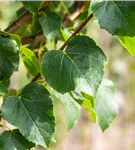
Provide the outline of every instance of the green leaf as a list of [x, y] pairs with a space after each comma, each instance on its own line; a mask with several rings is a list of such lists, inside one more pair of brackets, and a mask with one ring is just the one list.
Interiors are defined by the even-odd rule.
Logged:
[[64, 52], [57, 50], [48, 51], [45, 55], [44, 54], [42, 65], [42, 72], [45, 79], [50, 86], [54, 89], [61, 93], [64, 93], [75, 90], [76, 87], [77, 91], [88, 93], [88, 94], [93, 96], [96, 92], [100, 84], [103, 77], [104, 71], [104, 66], [106, 62], [106, 58], [103, 52], [102, 51], [96, 44], [93, 40], [86, 36], [76, 36], [69, 42], [67, 47], [65, 51]]
[[90, 100], [85, 99], [83, 102], [83, 105], [85, 109], [89, 111], [92, 118], [94, 122], [95, 124], [96, 122], [96, 116], [97, 118], [96, 113], [93, 108]]
[[135, 36], [133, 37], [123, 36], [125, 37], [119, 36], [118, 37], [118, 38], [120, 42], [123, 46], [125, 48], [131, 53], [129, 54], [135, 55]]
[[92, 108], [94, 107], [94, 97], [93, 97], [90, 95], [86, 93], [83, 92], [81, 93], [84, 98], [90, 101]]
[[84, 106], [85, 109], [89, 111], [90, 115], [91, 116], [93, 121], [94, 121], [95, 124], [96, 122], [96, 114], [93, 108], [94, 106], [94, 97], [92, 97], [92, 96], [88, 94], [83, 92], [79, 93], [77, 91], [73, 91], [72, 90], [71, 95], [79, 104]]
[[15, 40], [18, 45], [19, 49], [21, 45], [21, 40], [19, 36], [15, 34], [11, 34], [7, 32], [1, 31], [0, 30], [0, 35], [7, 36], [5, 37], [9, 37], [14, 40]]
[[40, 6], [41, 8], [42, 1], [21, 1], [25, 8], [32, 13], [34, 13], [39, 10]]
[[52, 12], [47, 12], [49, 13], [44, 14], [44, 16], [40, 16], [39, 19], [39, 21], [43, 30], [44, 35], [50, 40], [51, 40], [55, 37], [56, 33], [61, 27], [62, 22], [60, 16], [59, 17], [56, 13]]
[[37, 83], [30, 83], [24, 88], [19, 97], [15, 96], [11, 96], [7, 98], [4, 102], [2, 106], [2, 114], [3, 118], [13, 125], [18, 127], [18, 128], [24, 137], [30, 141], [31, 141], [37, 145], [41, 145], [45, 147], [48, 146], [53, 136], [55, 123], [54, 122], [55, 120], [53, 114], [53, 107], [52, 102], [50, 98], [49, 92], [41, 85]]
[[[66, 7], [69, 12], [68, 8], [70, 8], [73, 5], [74, 1], [60, 1], [61, 4], [62, 5], [64, 4], [64, 7]], [[62, 4], [62, 3], [64, 3]]]
[[65, 31], [61, 29], [60, 31], [61, 35], [64, 40], [64, 41], [68, 40], [69, 36], [68, 35]]
[[11, 38], [7, 36], [0, 35], [0, 81], [9, 79], [13, 72], [17, 70], [18, 70], [19, 62], [19, 48], [16, 41]]
[[35, 146], [34, 144], [28, 141], [21, 135], [17, 129], [16, 130], [8, 131], [3, 132], [0, 136], [0, 149], [3, 150], [24, 150], [29, 149]]
[[1, 81], [0, 82], [0, 93], [8, 93], [8, 88], [10, 84], [10, 80], [8, 79], [9, 80]]
[[62, 103], [64, 107], [65, 114], [65, 118], [66, 126], [68, 130], [68, 131], [72, 129], [76, 124], [79, 118], [80, 114], [81, 106], [70, 96], [71, 95], [67, 93], [63, 95], [55, 91], [54, 93], [53, 91], [53, 95], [55, 95]]
[[133, 1], [112, 1], [96, 0], [92, 0], [91, 5], [92, 10], [95, 16], [98, 20], [101, 28], [106, 29], [107, 31], [113, 35], [124, 36], [135, 36], [135, 22], [133, 21], [135, 18], [135, 2]]
[[117, 114], [117, 104], [115, 100], [114, 99], [114, 94], [115, 90], [114, 86], [112, 82], [108, 80], [106, 82], [106, 80], [102, 82], [101, 86], [100, 86], [96, 96], [95, 102], [95, 106], [94, 108], [96, 112], [98, 121], [100, 127], [103, 131], [108, 128], [116, 116]]
[[21, 49], [22, 53], [24, 54], [23, 58], [23, 62], [28, 73], [34, 77], [41, 71], [40, 63], [38, 59], [37, 59], [35, 54], [29, 49], [22, 46]]

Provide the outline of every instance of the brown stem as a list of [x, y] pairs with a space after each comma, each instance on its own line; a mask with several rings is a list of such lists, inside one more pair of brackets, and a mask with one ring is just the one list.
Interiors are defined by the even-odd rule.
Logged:
[[42, 32], [40, 32], [37, 34], [32, 36], [28, 36], [24, 37], [21, 39], [22, 43], [22, 45], [34, 43], [38, 43], [42, 41], [46, 41], [46, 37], [44, 36]]
[[42, 77], [41, 76], [41, 74], [39, 72], [32, 80], [31, 82], [34, 82], [38, 80], [38, 78]]
[[[25, 45], [26, 44], [37, 43], [43, 41], [45, 41], [47, 39], [43, 34], [41, 31], [40, 33], [36, 34], [37, 35], [23, 37], [21, 40], [22, 40], [22, 44]], [[62, 26], [65, 27], [66, 26], [79, 17], [82, 11], [84, 11], [84, 10], [88, 3], [86, 3], [83, 5], [74, 12], [70, 17], [66, 17], [63, 21]]]
[[64, 27], [68, 25], [70, 23], [76, 19], [80, 16], [81, 12], [83, 12], [86, 7], [88, 3], [85, 3], [74, 12], [72, 14], [70, 17], [66, 17], [63, 22], [62, 26]]
[[[23, 14], [12, 23], [10, 23], [12, 24], [8, 26], [10, 27], [7, 27], [4, 31], [11, 33], [15, 33], [18, 29], [32, 18], [32, 14], [28, 11], [25, 11]], [[50, 4], [51, 2], [52, 1], [47, 1], [43, 3], [41, 7], [41, 9]]]
[[24, 24], [32, 18], [32, 14], [30, 12], [26, 11], [18, 18], [8, 27], [3, 31], [5, 31], [10, 33], [14, 33]]
[[70, 39], [76, 35], [76, 34], [80, 32], [83, 27], [89, 22], [89, 19], [90, 21], [93, 16], [93, 14], [90, 14], [86, 19], [83, 23], [82, 21], [82, 23], [74, 32], [69, 38], [62, 46], [60, 49], [62, 52], [67, 45]]

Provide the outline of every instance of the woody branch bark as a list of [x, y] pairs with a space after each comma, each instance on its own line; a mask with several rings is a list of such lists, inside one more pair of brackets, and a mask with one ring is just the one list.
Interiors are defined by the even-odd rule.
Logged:
[[[32, 18], [32, 14], [28, 11], [24, 11], [22, 15], [18, 17], [15, 21], [8, 26], [4, 31], [11, 33], [15, 33], [18, 29]], [[41, 9], [50, 4], [52, 2], [50, 1], [47, 1], [43, 2], [43, 3], [41, 7]]]

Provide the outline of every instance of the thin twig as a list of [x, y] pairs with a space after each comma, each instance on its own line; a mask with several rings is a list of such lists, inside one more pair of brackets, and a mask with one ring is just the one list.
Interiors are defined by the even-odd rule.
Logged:
[[8, 27], [3, 31], [5, 31], [10, 33], [14, 33], [24, 24], [32, 18], [32, 14], [30, 12], [26, 11], [18, 18]]
[[33, 82], [34, 82], [38, 80], [38, 78], [42, 77], [41, 76], [41, 74], [39, 73], [30, 81]]
[[60, 49], [62, 52], [66, 46], [71, 38], [75, 36], [76, 34], [80, 32], [83, 27], [89, 22], [89, 19], [90, 21], [93, 16], [93, 14], [90, 14], [86, 19], [83, 23], [82, 21], [82, 23], [74, 32], [62, 46]]
[[[18, 29], [32, 18], [32, 14], [28, 11], [24, 11], [26, 12], [22, 12], [24, 13], [19, 17], [12, 23], [10, 23], [12, 24], [8, 26], [4, 31], [11, 33], [15, 33]], [[50, 1], [46, 1], [42, 4], [41, 9], [50, 4], [52, 2]]]
[[21, 39], [22, 43], [22, 45], [34, 43], [38, 43], [42, 41], [46, 41], [47, 38], [44, 36], [42, 32], [40, 32], [37, 34], [32, 36], [28, 36], [24, 37]]
[[83, 12], [86, 7], [88, 3], [84, 3], [82, 6], [75, 10], [77, 11], [73, 12], [71, 16], [65, 18], [62, 25], [64, 28], [66, 26], [73, 21], [79, 17], [82, 12]]

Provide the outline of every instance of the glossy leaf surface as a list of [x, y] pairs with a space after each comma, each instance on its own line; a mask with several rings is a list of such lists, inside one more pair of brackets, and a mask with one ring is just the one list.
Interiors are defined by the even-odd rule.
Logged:
[[100, 84], [103, 77], [104, 71], [104, 66], [106, 62], [106, 58], [103, 52], [102, 51], [96, 44], [93, 40], [88, 37], [84, 36], [76, 36], [69, 42], [67, 47], [65, 51], [63, 52], [62, 52], [58, 50], [53, 50], [46, 53], [43, 58], [42, 67], [43, 76], [44, 76], [47, 83], [59, 92], [64, 93], [77, 89], [81, 92], [81, 91], [91, 94], [89, 95], [94, 95], [96, 92]]

